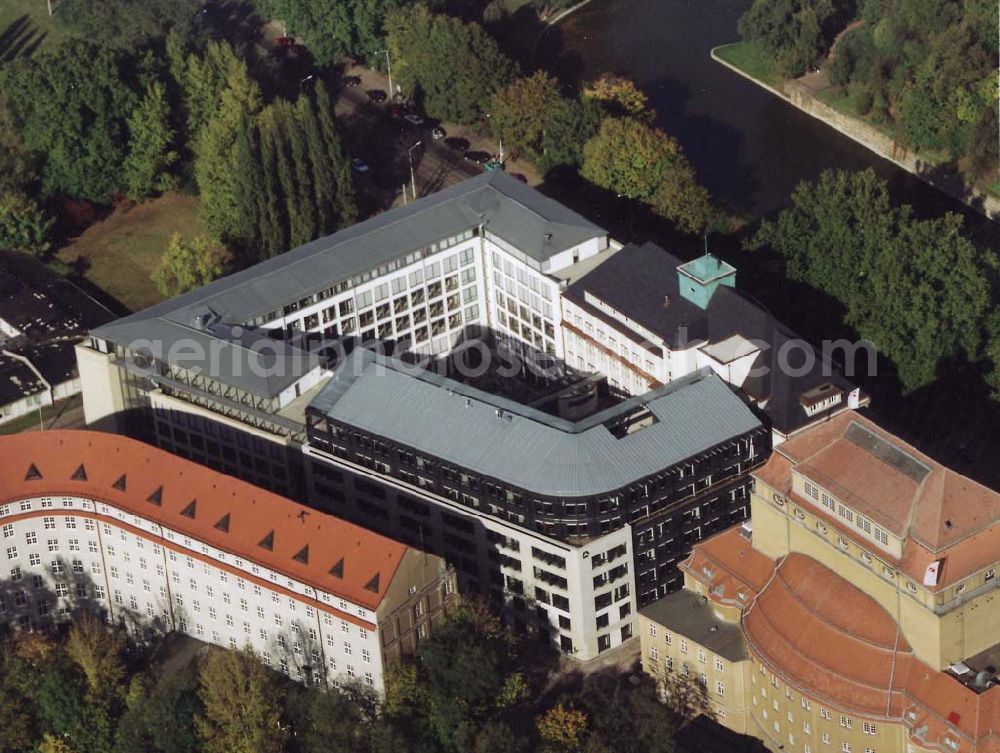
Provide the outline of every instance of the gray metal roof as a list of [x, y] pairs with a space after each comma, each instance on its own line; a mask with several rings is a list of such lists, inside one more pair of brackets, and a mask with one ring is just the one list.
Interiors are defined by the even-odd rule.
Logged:
[[704, 597], [687, 590], [681, 590], [660, 599], [640, 609], [640, 614], [668, 630], [693, 641], [729, 661], [739, 661], [748, 657], [739, 624], [727, 622], [716, 617], [713, 607]]
[[[415, 373], [415, 368], [359, 349], [339, 367], [332, 380], [310, 406], [335, 420], [403, 444], [434, 457], [539, 494], [572, 497], [612, 492], [761, 426], [757, 417], [723, 380], [708, 369], [574, 424], [497, 398], [440, 377], [426, 378]], [[644, 404], [658, 421], [619, 440], [601, 423], [633, 409]]]
[[316, 293], [449, 236], [485, 225], [488, 231], [540, 262], [590, 239], [606, 235], [606, 231], [566, 207], [498, 170], [471, 178], [406, 206], [391, 210], [216, 281], [208, 285], [96, 329], [93, 334], [121, 343], [145, 336], [143, 325], [151, 319], [165, 319], [188, 326], [199, 316], [212, 312], [226, 322], [247, 323], [288, 303]]
[[148, 353], [159, 360], [206, 375], [223, 383], [262, 397], [274, 397], [321, 365], [316, 355], [256, 331], [233, 330], [227, 325], [219, 325], [207, 330], [179, 324], [164, 318], [154, 318], [136, 325], [136, 331], [129, 333], [130, 339], [123, 341], [108, 335], [113, 341], [130, 344], [131, 349]]

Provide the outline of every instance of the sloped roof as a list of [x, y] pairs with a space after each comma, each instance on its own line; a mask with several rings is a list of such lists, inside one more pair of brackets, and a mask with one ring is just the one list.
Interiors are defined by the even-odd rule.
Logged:
[[[103, 501], [282, 574], [371, 609], [377, 609], [408, 547], [365, 529], [140, 442], [117, 435], [85, 431], [50, 431], [0, 436], [0, 502], [40, 496], [75, 495]], [[340, 563], [342, 578], [329, 573]], [[379, 588], [374, 592], [368, 587], [376, 577]]]
[[[795, 552], [776, 562], [753, 550], [734, 528], [699, 543], [680, 567], [708, 587], [709, 600], [742, 607], [741, 630], [752, 655], [802, 693], [842, 711], [877, 720], [888, 719], [905, 724], [912, 739], [942, 749], [945, 736], [958, 741], [958, 753], [994, 753], [1000, 729], [1000, 685], [979, 693], [917, 659], [892, 615], [865, 593], [817, 561]], [[749, 589], [749, 598], [733, 601], [717, 587], [728, 581]]]
[[[761, 403], [775, 427], [786, 435], [817, 418], [806, 414], [800, 402], [801, 394], [829, 382], [848, 393], [854, 386], [806, 342], [776, 319], [758, 303], [739, 290], [725, 286], [717, 288], [705, 310], [681, 295], [677, 269], [682, 263], [677, 257], [653, 243], [627, 245], [567, 288], [564, 296], [608, 324], [629, 334], [624, 325], [584, 300], [588, 292], [660, 337], [673, 349], [706, 340], [712, 344], [705, 352], [718, 358], [754, 352], [750, 344], [762, 346], [753, 366], [755, 374], [742, 387]], [[816, 356], [811, 368], [799, 373], [804, 350], [811, 350]], [[779, 356], [787, 343], [795, 343], [785, 355], [793, 369], [782, 368]], [[733, 338], [730, 349], [720, 347]]]
[[[776, 447], [771, 459], [754, 474], [770, 486], [795, 497], [791, 490], [792, 472], [797, 471], [904, 540], [899, 566], [914, 580], [921, 582], [927, 565], [936, 560], [945, 560], [936, 590], [940, 590], [996, 562], [1000, 556], [1000, 494], [947, 468], [854, 411], [847, 411], [794, 437]], [[853, 537], [856, 533], [833, 516], [829, 520]], [[814, 504], [810, 508], [823, 514]]]
[[528, 256], [540, 262], [592, 238], [606, 235], [606, 231], [559, 203], [499, 170], [477, 176], [413, 202], [409, 206], [393, 209], [238, 272], [95, 330], [94, 334], [121, 344], [147, 337], [148, 322], [161, 319], [189, 328], [198, 316], [213, 313], [227, 323], [245, 324], [286, 304], [314, 294], [447, 237], [484, 225], [489, 233], [498, 236]]
[[[761, 422], [731, 387], [709, 369], [625, 402], [574, 424], [380, 356], [359, 348], [340, 365], [331, 381], [309, 407], [335, 420], [400, 443], [437, 458], [539, 494], [555, 496], [584, 496], [615, 491], [762, 426]], [[653, 424], [617, 439], [603, 423], [643, 405], [657, 418]]]

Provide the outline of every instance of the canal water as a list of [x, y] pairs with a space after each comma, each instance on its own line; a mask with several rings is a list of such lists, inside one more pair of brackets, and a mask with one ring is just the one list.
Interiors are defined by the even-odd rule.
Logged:
[[[962, 213], [973, 238], [1000, 251], [998, 225], [711, 59], [711, 48], [738, 40], [737, 22], [753, 0], [593, 0], [547, 32], [536, 49], [536, 61], [566, 81], [581, 82], [608, 71], [631, 77], [648, 95], [660, 127], [678, 139], [712, 195], [735, 210], [767, 216], [789, 204], [791, 192], [800, 181], [814, 179], [826, 168], [862, 169], [870, 167], [889, 182], [892, 200], [912, 204], [918, 216], [937, 216], [948, 210]], [[948, 365], [939, 380], [911, 395], [904, 395], [891, 375], [857, 378], [874, 400], [870, 413], [884, 426], [952, 467], [1000, 490], [1000, 403], [989, 399], [980, 377], [972, 367]], [[783, 279], [780, 265], [738, 250], [738, 240], [716, 236], [710, 243], [740, 266], [743, 286], [779, 317], [813, 340], [849, 334], [835, 301], [820, 304], [815, 293]], [[653, 237], [683, 256], [698, 253], [701, 245], [694, 238]], [[627, 208], [611, 205], [583, 210], [605, 224], [614, 222]], [[627, 222], [624, 229], [612, 224], [623, 240], [635, 240]]]
[[[560, 73], [564, 80], [582, 81], [608, 71], [624, 74], [641, 86], [658, 114], [658, 125], [679, 140], [709, 191], [731, 207], [761, 215], [770, 213], [788, 204], [790, 193], [800, 180], [816, 178], [825, 168], [863, 169], [870, 166], [891, 183], [894, 199], [913, 204], [921, 214], [965, 210], [964, 206], [761, 88], [710, 59], [711, 48], [738, 40], [737, 21], [753, 0], [593, 0], [548, 31], [538, 48], [538, 62]], [[979, 224], [978, 216], [968, 212], [970, 223]]]

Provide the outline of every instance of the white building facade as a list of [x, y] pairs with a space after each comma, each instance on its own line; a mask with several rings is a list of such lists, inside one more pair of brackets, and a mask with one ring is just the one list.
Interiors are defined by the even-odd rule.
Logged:
[[[166, 502], [173, 470], [205, 477], [204, 491], [219, 489], [249, 496], [252, 487], [167, 455], [124, 438], [80, 432], [46, 432], [55, 452], [69, 453], [64, 463], [30, 461], [24, 469], [21, 460], [35, 456], [16, 435], [0, 441], [0, 450], [5, 451], [4, 504], [0, 505], [0, 544], [4, 557], [1, 574], [5, 586], [0, 603], [0, 618], [20, 629], [47, 630], [83, 609], [104, 615], [109, 622], [122, 625], [139, 638], [175, 631], [224, 648], [251, 648], [266, 664], [301, 682], [338, 684], [353, 682], [383, 693], [386, 663], [408, 652], [400, 646], [401, 632], [416, 632], [417, 638], [429, 636], [431, 623], [455, 593], [455, 585], [443, 562], [322, 514], [324, 535], [336, 551], [336, 529], [386, 556], [361, 600], [353, 587], [340, 592], [297, 573], [283, 572], [261, 561], [241, 543], [229, 549], [199, 539], [185, 523], [196, 520], [210, 504], [203, 496], [172, 512]], [[128, 472], [108, 482], [109, 496], [130, 499], [126, 504], [69, 493], [24, 493], [33, 486], [64, 490], [76, 485], [90, 486], [102, 460], [90, 456], [96, 447], [103, 454], [152, 457], [168, 468], [165, 483], [144, 500], [129, 493]], [[264, 493], [254, 499], [258, 516], [293, 515], [302, 512], [296, 504]], [[219, 534], [237, 531], [240, 512], [227, 513], [211, 526]], [[292, 558], [297, 566], [310, 558], [308, 542]], [[355, 564], [349, 554], [339, 561], [341, 572]], [[269, 533], [273, 553], [281, 530]], [[400, 609], [414, 625], [400, 626]], [[24, 481], [9, 483], [27, 471]], [[175, 527], [163, 522], [176, 517]], [[140, 514], [143, 507], [157, 514]], [[76, 463], [76, 472], [63, 473]]]

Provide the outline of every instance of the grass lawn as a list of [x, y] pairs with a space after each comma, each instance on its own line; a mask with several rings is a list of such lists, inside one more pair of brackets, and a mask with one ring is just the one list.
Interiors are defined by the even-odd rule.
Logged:
[[988, 190], [994, 195], [1000, 197], [1000, 179], [990, 186]]
[[[18, 433], [27, 430], [37, 430], [39, 426], [39, 415], [37, 409], [9, 422], [0, 424], [0, 435], [8, 435]], [[82, 407], [82, 396], [76, 395], [51, 405], [43, 407], [41, 412], [43, 425], [48, 427], [51, 420], [56, 416], [67, 411]]]
[[137, 311], [163, 299], [151, 277], [174, 232], [189, 238], [204, 232], [197, 213], [198, 201], [196, 197], [178, 194], [169, 194], [159, 198], [132, 206], [117, 209], [105, 219], [93, 224], [76, 239], [58, 251], [58, 257], [68, 264], [81, 266], [87, 279], [130, 310]]
[[[40, 47], [48, 47], [64, 39], [65, 34], [53, 17], [49, 16], [46, 0], [0, 0], [0, 64], [24, 55], [29, 55]], [[57, 0], [53, 0], [53, 6], [57, 5]]]
[[779, 83], [781, 78], [774, 72], [773, 62], [760, 45], [754, 42], [740, 42], [715, 48], [715, 55], [721, 59], [746, 73], [752, 77], [772, 85]]

